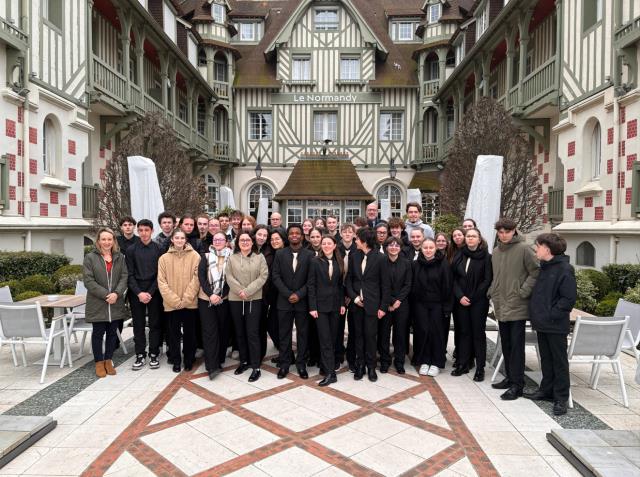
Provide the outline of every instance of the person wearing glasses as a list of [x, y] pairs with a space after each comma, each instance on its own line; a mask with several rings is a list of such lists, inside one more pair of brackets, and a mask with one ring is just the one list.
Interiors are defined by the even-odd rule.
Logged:
[[239, 349], [240, 364], [235, 371], [236, 376], [244, 373], [247, 369], [252, 368], [252, 372], [248, 380], [253, 383], [261, 377], [260, 367], [261, 357], [260, 334], [260, 322], [262, 303], [262, 289], [268, 278], [268, 269], [266, 261], [263, 255], [258, 253], [254, 239], [249, 232], [240, 232], [236, 238], [234, 252], [227, 262], [226, 278], [229, 285], [229, 295], [230, 309]]

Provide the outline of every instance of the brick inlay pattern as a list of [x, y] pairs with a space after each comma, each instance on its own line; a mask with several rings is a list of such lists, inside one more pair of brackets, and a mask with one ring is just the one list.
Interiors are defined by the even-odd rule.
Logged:
[[[291, 372], [287, 378], [292, 382], [237, 399], [227, 399], [196, 384], [192, 380], [207, 377], [207, 373], [182, 372], [157, 397], [87, 468], [82, 475], [86, 477], [102, 476], [124, 452], [128, 452], [143, 465], [157, 475], [184, 476], [183, 472], [168, 460], [142, 441], [141, 437], [222, 411], [229, 412], [278, 436], [278, 440], [246, 454], [238, 456], [194, 475], [200, 477], [226, 475], [260, 461], [270, 456], [295, 446], [354, 476], [375, 476], [379, 474], [340, 454], [325, 447], [312, 439], [375, 412], [453, 441], [451, 445], [405, 472], [404, 476], [435, 475], [466, 456], [479, 476], [498, 476], [497, 471], [451, 404], [435, 380], [405, 375], [401, 378], [412, 381], [417, 385], [376, 402], [369, 402], [331, 387], [321, 388], [317, 386], [317, 375], [304, 381]], [[357, 409], [300, 432], [293, 431], [249, 410], [242, 405], [297, 388], [305, 386], [356, 405]], [[452, 430], [416, 418], [389, 408], [393, 405], [427, 391]], [[182, 387], [213, 404], [213, 406], [152, 425], [149, 424]], [[277, 373], [277, 368], [263, 364], [263, 373]], [[343, 368], [338, 379], [353, 379], [347, 370]], [[231, 365], [226, 370], [235, 369]]]

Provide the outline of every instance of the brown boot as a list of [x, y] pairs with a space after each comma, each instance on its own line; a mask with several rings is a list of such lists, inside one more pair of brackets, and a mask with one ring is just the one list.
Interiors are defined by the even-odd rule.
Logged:
[[105, 360], [104, 362], [104, 366], [108, 375], [116, 375], [116, 369], [114, 368], [112, 360]]
[[95, 370], [96, 374], [99, 378], [103, 378], [106, 377], [107, 373], [105, 367], [104, 361], [97, 361], [95, 364]]

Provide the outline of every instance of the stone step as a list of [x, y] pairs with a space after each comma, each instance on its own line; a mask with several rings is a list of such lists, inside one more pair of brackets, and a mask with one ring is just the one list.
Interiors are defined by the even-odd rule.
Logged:
[[48, 416], [22, 416], [0, 415], [0, 469], [56, 427], [57, 422]]

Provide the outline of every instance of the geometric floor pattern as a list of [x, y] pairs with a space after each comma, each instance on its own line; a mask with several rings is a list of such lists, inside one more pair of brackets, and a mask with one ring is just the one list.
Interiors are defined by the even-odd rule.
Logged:
[[433, 378], [419, 377], [412, 368], [402, 377], [391, 370], [372, 383], [365, 378], [357, 383], [345, 367], [338, 375], [338, 383], [324, 388], [317, 387], [318, 373], [303, 381], [293, 372], [284, 380], [276, 380], [276, 367], [263, 365], [261, 379], [255, 383], [247, 383], [248, 373], [235, 377], [233, 364], [211, 382], [201, 366], [198, 370], [180, 373], [159, 395], [84, 471], [83, 476], [263, 476], [376, 476], [459, 475], [498, 476], [497, 471]]

